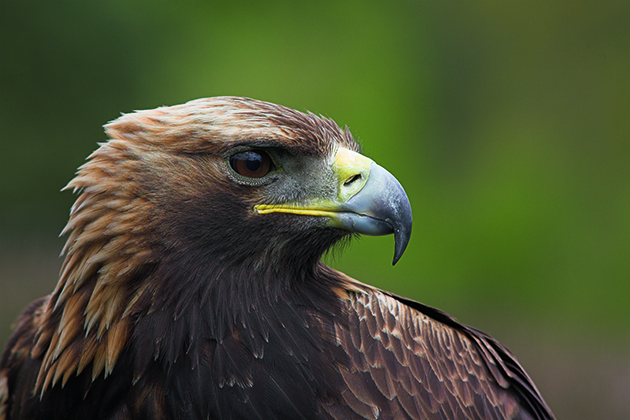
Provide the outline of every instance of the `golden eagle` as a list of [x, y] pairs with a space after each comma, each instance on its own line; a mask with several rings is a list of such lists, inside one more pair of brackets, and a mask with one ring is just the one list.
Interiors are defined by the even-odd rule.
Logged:
[[58, 284], [53, 293], [32, 303], [19, 318], [0, 360], [0, 419], [553, 419], [552, 413], [514, 356], [495, 340], [440, 311], [358, 282], [322, 263], [319, 257], [334, 244], [352, 234], [395, 235], [394, 263], [401, 257], [409, 240], [412, 222], [410, 204], [402, 187], [390, 173], [362, 154], [347, 128], [342, 130], [330, 119], [247, 98], [218, 97], [128, 114], [105, 126], [110, 140], [100, 145], [66, 188], [80, 192], [64, 233], [69, 234]]

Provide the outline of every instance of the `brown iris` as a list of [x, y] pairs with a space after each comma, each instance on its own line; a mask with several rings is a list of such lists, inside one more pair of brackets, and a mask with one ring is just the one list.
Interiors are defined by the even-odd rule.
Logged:
[[261, 178], [271, 171], [273, 164], [270, 157], [265, 151], [253, 150], [251, 151], [246, 151], [237, 153], [230, 158], [230, 164], [233, 170], [244, 177], [253, 178]]

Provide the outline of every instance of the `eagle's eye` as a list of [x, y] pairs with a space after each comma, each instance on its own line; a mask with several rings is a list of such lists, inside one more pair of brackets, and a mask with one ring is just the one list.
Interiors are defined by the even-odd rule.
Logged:
[[245, 177], [252, 178], [261, 178], [270, 172], [273, 167], [273, 162], [266, 152], [258, 150], [251, 150], [237, 153], [230, 158], [230, 165], [235, 172]]

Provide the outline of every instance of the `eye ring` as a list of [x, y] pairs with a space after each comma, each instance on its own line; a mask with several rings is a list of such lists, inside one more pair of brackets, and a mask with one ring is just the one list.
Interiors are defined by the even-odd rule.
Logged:
[[248, 150], [237, 153], [230, 157], [229, 162], [232, 169], [241, 176], [249, 178], [262, 178], [274, 169], [273, 163], [269, 155], [265, 151], [259, 150]]

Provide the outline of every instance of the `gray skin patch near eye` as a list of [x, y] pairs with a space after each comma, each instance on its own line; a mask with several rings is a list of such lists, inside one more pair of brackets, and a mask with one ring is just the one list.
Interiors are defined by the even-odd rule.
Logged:
[[305, 204], [314, 199], [328, 199], [333, 200], [337, 194], [337, 184], [334, 172], [324, 159], [310, 156], [289, 156], [277, 156], [276, 158], [281, 169], [276, 181], [265, 188], [265, 195], [269, 200], [267, 204], [293, 203], [298, 204]]

